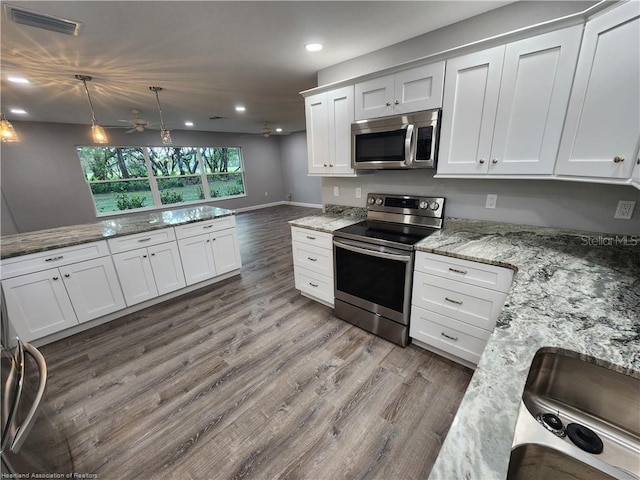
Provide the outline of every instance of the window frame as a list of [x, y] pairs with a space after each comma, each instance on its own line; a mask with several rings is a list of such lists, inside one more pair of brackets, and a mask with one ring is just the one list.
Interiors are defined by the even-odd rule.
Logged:
[[[75, 145], [76, 155], [92, 200], [97, 217], [104, 218], [148, 211], [163, 210], [173, 207], [185, 207], [238, 198], [247, 197], [247, 188], [245, 175], [246, 171], [242, 146], [205, 146], [181, 145]], [[147, 171], [147, 177], [140, 177], [133, 179], [122, 179], [89, 181], [86, 177], [78, 149], [87, 148], [134, 148], [142, 150]], [[141, 180], [149, 182], [153, 205], [137, 208], [106, 212], [99, 212], [91, 185], [97, 183], [107, 183], [133, 181]], [[156, 176], [151, 161], [149, 151], [153, 148], [195, 148], [200, 172], [196, 174], [169, 176]], [[161, 191], [158, 185], [157, 179], [181, 178], [183, 177], [199, 177], [204, 199], [194, 200], [163, 204], [161, 200]], [[202, 156], [202, 150], [208, 148], [219, 149], [224, 148], [237, 149], [240, 168], [232, 172], [217, 172], [207, 173]], [[241, 174], [243, 193], [219, 197], [212, 197], [210, 192], [208, 179], [209, 175], [226, 175], [229, 174]]]

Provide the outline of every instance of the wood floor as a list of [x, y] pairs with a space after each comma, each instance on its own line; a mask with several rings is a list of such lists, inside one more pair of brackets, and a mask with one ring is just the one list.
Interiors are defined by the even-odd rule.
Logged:
[[241, 275], [41, 348], [50, 368], [48, 399], [56, 414], [53, 420], [69, 439], [76, 472], [95, 472], [100, 480], [123, 479], [423, 479], [427, 477], [471, 376], [470, 370], [414, 346], [400, 348], [332, 316], [332, 309], [303, 297], [294, 289], [289, 220], [320, 212], [302, 207], [281, 206], [239, 214], [237, 220], [243, 266]]

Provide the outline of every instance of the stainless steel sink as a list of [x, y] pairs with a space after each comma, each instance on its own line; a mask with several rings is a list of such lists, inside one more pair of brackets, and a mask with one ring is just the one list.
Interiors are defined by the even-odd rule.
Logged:
[[[574, 352], [549, 348], [538, 350], [532, 362], [523, 395], [513, 443], [508, 479], [548, 478], [540, 472], [548, 468], [562, 467], [573, 473], [572, 479], [611, 478], [640, 479], [640, 374], [626, 375], [605, 367], [606, 363], [595, 359], [585, 358]], [[589, 453], [579, 448], [567, 437], [561, 438], [544, 427], [535, 417], [546, 413], [555, 414], [565, 427], [572, 423], [582, 425], [597, 435], [601, 441], [602, 453]], [[604, 476], [597, 476], [588, 469], [594, 469]]]

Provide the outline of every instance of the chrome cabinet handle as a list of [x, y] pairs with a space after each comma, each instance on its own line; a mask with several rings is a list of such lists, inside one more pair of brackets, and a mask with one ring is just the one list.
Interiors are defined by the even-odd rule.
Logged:
[[69, 278], [70, 276], [70, 274], [64, 274], [65, 279], [66, 278]]
[[52, 257], [45, 259], [45, 262], [57, 261], [58, 260], [63, 259], [63, 255], [58, 256]]
[[451, 303], [459, 305], [461, 305], [464, 303], [461, 301], [455, 300], [448, 298], [450, 297], [445, 297], [445, 300]]
[[55, 281], [59, 280], [59, 277], [58, 276], [54, 276], [53, 279]]
[[493, 160], [492, 158], [492, 164], [494, 164], [498, 163], [498, 160], [494, 158]]
[[147, 238], [138, 239], [138, 242], [141, 243], [146, 242], [151, 240], [151, 237], [145, 237]]
[[311, 282], [309, 282], [309, 285], [315, 288], [319, 286], [318, 284], [315, 284]]
[[394, 104], [397, 105], [399, 105], [401, 103], [397, 100], [395, 100]]
[[155, 253], [151, 253], [151, 256], [155, 256], [156, 254]]
[[309, 261], [316, 262], [317, 260], [317, 258], [307, 257]]
[[142, 258], [147, 258], [147, 255], [143, 255]]
[[316, 237], [308, 235], [306, 235], [306, 238], [312, 240], [316, 240]]
[[388, 100], [385, 105], [388, 106], [392, 105], [391, 104]]
[[484, 164], [485, 162], [485, 160], [483, 159], [479, 159], [478, 163], [480, 164]]
[[204, 229], [208, 229], [213, 228], [214, 225], [209, 225], [201, 227]]
[[459, 339], [458, 337], [454, 337], [446, 334], [443, 332], [441, 332], [441, 335], [444, 336], [444, 337], [454, 341], [458, 341]]
[[468, 272], [464, 270], [461, 270], [449, 267], [449, 271], [450, 271], [461, 274], [466, 275]]
[[640, 165], [640, 159], [639, 157], [636, 161], [636, 164], [639, 165]]
[[613, 163], [620, 163], [624, 161], [624, 157], [623, 157], [618, 156], [614, 157], [613, 161], [615, 162]]

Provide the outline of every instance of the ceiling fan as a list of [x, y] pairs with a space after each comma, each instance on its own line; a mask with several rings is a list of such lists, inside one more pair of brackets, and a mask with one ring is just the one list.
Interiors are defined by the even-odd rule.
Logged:
[[[141, 111], [137, 109], [132, 109], [131, 112], [135, 117], [127, 120], [117, 120], [120, 122], [128, 123], [130, 128], [126, 133], [143, 132], [147, 129], [157, 125], [158, 124], [152, 123], [145, 119], [140, 117]], [[125, 126], [121, 128], [126, 128]]]

